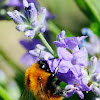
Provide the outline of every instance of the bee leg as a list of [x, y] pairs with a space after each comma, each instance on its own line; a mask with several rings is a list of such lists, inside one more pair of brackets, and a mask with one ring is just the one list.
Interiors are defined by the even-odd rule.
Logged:
[[61, 84], [59, 83], [63, 81], [58, 80], [54, 83], [57, 85]]
[[56, 96], [63, 96], [64, 94], [63, 93], [63, 89], [62, 89], [58, 87], [57, 88], [56, 90], [53, 94]]
[[70, 90], [66, 90], [61, 88], [62, 87], [57, 86], [57, 87], [54, 93], [52, 93], [56, 96], [61, 96], [65, 97], [68, 92], [70, 92]]

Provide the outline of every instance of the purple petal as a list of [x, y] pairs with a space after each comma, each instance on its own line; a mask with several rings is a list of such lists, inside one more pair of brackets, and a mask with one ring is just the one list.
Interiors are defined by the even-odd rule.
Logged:
[[82, 32], [83, 35], [88, 35], [89, 36], [95, 33], [91, 32], [93, 31], [88, 28], [82, 28], [81, 32]]
[[17, 7], [21, 7], [22, 6], [22, 2], [21, 4], [20, 0], [10, 0], [8, 5], [10, 6]]
[[59, 35], [57, 35], [56, 39], [57, 37], [57, 41], [60, 41], [65, 38], [65, 36], [66, 32], [64, 30], [62, 31], [61, 32]]
[[82, 99], [84, 99], [84, 95], [82, 91], [79, 90], [75, 92], [79, 95], [79, 97]]
[[69, 90], [68, 91], [65, 95], [66, 99], [67, 98], [71, 97], [74, 93], [74, 88], [73, 90], [74, 86], [72, 85], [67, 85], [65, 88], [65, 90]]
[[33, 49], [35, 50], [30, 50], [29, 53], [40, 58], [41, 59], [49, 60], [47, 59], [52, 58], [53, 58], [52, 54], [46, 51], [38, 49], [38, 48]]
[[34, 30], [27, 30], [25, 33], [26, 38], [27, 37], [31, 37], [34, 38], [35, 34], [36, 34]]
[[90, 87], [92, 91], [93, 92], [97, 95], [100, 95], [100, 88], [97, 87], [92, 84]]
[[76, 37], [68, 37], [70, 38], [66, 38], [64, 39], [65, 43], [68, 47], [68, 49], [73, 50], [79, 43]]
[[73, 56], [72, 63], [75, 64], [73, 63], [83, 66], [87, 66], [88, 64], [88, 59], [87, 61], [88, 56], [87, 51], [85, 49], [81, 49], [77, 51], [74, 51]]
[[34, 3], [36, 7], [37, 5], [38, 7], [38, 3], [37, 0], [28, 0], [29, 3]]
[[74, 54], [73, 55], [75, 59], [79, 58], [83, 58], [83, 57], [87, 56], [87, 52], [86, 51], [82, 49], [83, 50], [81, 50], [74, 52]]
[[47, 11], [46, 16], [46, 20], [52, 19], [56, 18], [56, 15], [52, 15], [49, 11]]
[[82, 66], [88, 66], [89, 62], [86, 60], [82, 58], [83, 59], [77, 59], [76, 64]]
[[67, 63], [69, 62], [62, 60], [60, 61], [59, 59], [55, 59], [52, 61], [50, 60], [48, 61], [49, 65], [50, 68], [53, 73], [58, 66], [58, 72], [63, 74], [68, 72], [69, 68], [68, 64]]
[[55, 69], [53, 66], [53, 60], [47, 60], [47, 62], [52, 73], [56, 70]]
[[76, 88], [72, 85], [68, 85], [64, 88], [67, 90], [70, 90], [69, 94], [68, 92], [67, 95], [68, 97], [72, 96], [72, 92], [74, 95], [74, 91], [75, 92], [79, 95], [81, 99], [84, 99], [84, 93], [83, 95], [82, 91], [80, 91], [76, 86]]
[[62, 41], [56, 41], [52, 42], [58, 47], [61, 47], [68, 48], [68, 45], [67, 47], [64, 40], [60, 40]]
[[81, 40], [86, 38], [86, 36], [82, 36], [80, 37], [72, 37], [66, 38], [64, 39], [65, 43], [68, 47], [68, 49], [72, 50], [72, 52], [74, 48], [77, 48], [75, 47], [79, 45]]
[[38, 44], [37, 43], [36, 48], [42, 50], [40, 51], [45, 51], [47, 48], [44, 46], [40, 44]]
[[81, 70], [83, 68], [79, 67], [81, 66], [75, 65], [69, 69], [73, 72], [73, 73], [75, 77], [80, 77], [82, 75]]
[[44, 33], [46, 29], [46, 26], [45, 25], [41, 25], [40, 29], [39, 30], [40, 33]]
[[69, 61], [61, 60], [60, 65], [59, 63], [59, 68], [58, 72], [63, 73], [63, 74], [68, 72], [70, 67], [71, 67], [70, 64], [70, 62]]
[[87, 86], [88, 85], [83, 82], [79, 80], [80, 84], [79, 82], [79, 88], [83, 91], [90, 91], [90, 88]]
[[86, 36], [80, 36], [82, 37], [77, 37], [77, 40], [80, 42], [86, 38], [88, 37]]
[[40, 10], [40, 11], [39, 15], [40, 13], [39, 18], [39, 23], [42, 24], [44, 23], [46, 16], [46, 12], [47, 12], [46, 8], [42, 7]]
[[54, 58], [52, 54], [48, 52], [44, 55], [44, 59], [47, 60]]
[[19, 41], [22, 46], [29, 51], [30, 50], [36, 49], [35, 48], [37, 44], [41, 44], [41, 42], [37, 39], [33, 39], [30, 41], [23, 39]]
[[75, 87], [72, 85], [67, 85], [65, 88], [66, 90], [73, 89]]
[[48, 65], [49, 63], [50, 70], [53, 72], [55, 72], [55, 68], [56, 69], [58, 65], [60, 60], [58, 59], [54, 59], [54, 61], [49, 60]]
[[24, 24], [22, 25], [18, 25], [17, 24], [16, 29], [21, 32], [25, 32], [29, 26]]
[[23, 6], [26, 8], [28, 8], [28, 4], [27, 0], [23, 0]]
[[31, 25], [33, 28], [37, 27], [39, 23], [38, 22], [37, 20], [33, 20], [32, 22], [31, 20]]
[[100, 84], [100, 73], [95, 73], [91, 76], [91, 80], [94, 82], [99, 82]]
[[58, 47], [57, 52], [58, 55], [60, 59], [69, 60], [71, 60], [73, 56], [72, 55], [71, 53], [64, 48], [62, 47]]
[[58, 72], [57, 76], [59, 80], [63, 81], [68, 84], [73, 84], [75, 77], [73, 73], [71, 73], [73, 72], [69, 70], [67, 73], [64, 73]]
[[95, 72], [97, 64], [97, 58], [94, 56], [90, 58], [90, 62], [88, 68], [87, 66], [89, 74], [89, 75], [93, 74]]
[[15, 23], [20, 24], [25, 24], [23, 23], [27, 20], [26, 19], [21, 13], [16, 10], [12, 11], [14, 12], [7, 12], [7, 15], [11, 17], [14, 21]]
[[97, 62], [97, 66], [95, 71], [96, 73], [100, 73], [100, 58]]
[[38, 61], [39, 61], [39, 58], [36, 57], [31, 55], [31, 54], [28, 53], [24, 55], [21, 59], [21, 64], [25, 64], [30, 67], [31, 66]]
[[29, 3], [28, 9], [29, 15], [30, 20], [32, 21], [36, 20], [37, 16], [37, 9], [35, 7], [34, 3]]

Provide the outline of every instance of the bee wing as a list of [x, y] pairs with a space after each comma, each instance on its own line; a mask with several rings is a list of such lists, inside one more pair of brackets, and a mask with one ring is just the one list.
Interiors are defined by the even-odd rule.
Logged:
[[33, 93], [29, 90], [26, 88], [25, 88], [20, 97], [19, 100], [36, 100], [34, 97]]

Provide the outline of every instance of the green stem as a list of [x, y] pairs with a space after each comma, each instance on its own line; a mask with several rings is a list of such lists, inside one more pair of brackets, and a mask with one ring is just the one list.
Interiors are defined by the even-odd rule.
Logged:
[[54, 51], [53, 50], [46, 40], [43, 36], [42, 33], [40, 33], [38, 34], [40, 38], [43, 43], [54, 56]]
[[0, 86], [0, 95], [3, 99], [4, 100], [11, 100], [11, 99], [8, 95], [6, 91]]
[[100, 24], [100, 16], [97, 10], [96, 8], [95, 10], [95, 6], [92, 4], [91, 0], [85, 0], [85, 2], [90, 9], [91, 11], [94, 15]]

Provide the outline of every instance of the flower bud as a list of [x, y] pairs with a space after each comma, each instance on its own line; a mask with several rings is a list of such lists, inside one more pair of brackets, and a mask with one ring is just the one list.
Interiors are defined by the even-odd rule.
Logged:
[[36, 47], [37, 48], [41, 50], [45, 50], [46, 48], [46, 47], [40, 44], [37, 44]]
[[100, 89], [97, 87], [93, 85], [92, 84], [91, 89], [96, 95], [100, 95]]
[[23, 6], [27, 8], [28, 8], [28, 4], [27, 0], [23, 0]]
[[97, 59], [94, 55], [93, 57], [91, 57], [89, 65], [87, 69], [88, 69], [88, 71], [89, 75], [93, 74], [95, 72], [97, 64]]
[[96, 73], [92, 75], [91, 80], [94, 82], [100, 82], [100, 73]]

